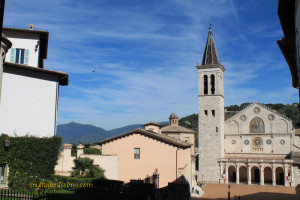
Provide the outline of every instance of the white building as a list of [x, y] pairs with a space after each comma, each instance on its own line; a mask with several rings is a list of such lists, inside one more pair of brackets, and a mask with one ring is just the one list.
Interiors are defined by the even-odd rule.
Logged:
[[68, 73], [44, 69], [43, 60], [47, 58], [47, 53], [49, 32], [41, 30], [34, 30], [33, 25], [29, 25], [29, 29], [7, 28], [3, 28], [3, 32], [12, 43], [11, 49], [7, 52], [4, 67], [2, 86], [2, 93], [0, 111], [0, 132], [13, 136], [23, 136], [27, 134], [40, 137], [56, 135], [56, 122], [58, 103], [59, 85], [68, 85]]
[[237, 183], [258, 184], [262, 185], [267, 184], [274, 185], [294, 186], [300, 183], [300, 172], [298, 166], [294, 161], [293, 155], [297, 155], [300, 150], [300, 140], [293, 127], [292, 120], [263, 105], [255, 102], [225, 121], [224, 108], [223, 73], [225, 69], [220, 63], [211, 29], [210, 27], [201, 66], [196, 66], [198, 70], [199, 90], [199, 165], [198, 180], [208, 182], [214, 182], [225, 183], [232, 182]]

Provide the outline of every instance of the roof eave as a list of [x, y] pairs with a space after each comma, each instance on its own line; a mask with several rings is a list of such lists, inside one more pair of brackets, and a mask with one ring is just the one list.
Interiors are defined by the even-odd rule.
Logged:
[[36, 67], [25, 65], [13, 63], [7, 62], [5, 62], [4, 65], [4, 67], [10, 67], [18, 69], [33, 71], [40, 72], [40, 73], [44, 73], [56, 75], [58, 76], [58, 79], [59, 85], [66, 86], [69, 84], [69, 75], [67, 73], [59, 71], [49, 70], [44, 69]]
[[99, 145], [102, 145], [124, 137], [126, 137], [133, 134], [139, 134], [153, 138], [154, 138], [161, 141], [174, 146], [185, 149], [188, 148], [189, 148], [193, 145], [189, 144], [186, 145], [182, 144], [169, 140], [165, 138], [160, 137], [160, 136], [149, 132], [141, 129], [134, 129], [134, 130], [118, 135], [107, 139], [102, 141], [98, 142]]
[[297, 67], [296, 52], [295, 37], [289, 38], [285, 38], [285, 37], [277, 41], [277, 43], [288, 65], [291, 73], [292, 79], [292, 86], [295, 88], [299, 87], [298, 86], [298, 82]]

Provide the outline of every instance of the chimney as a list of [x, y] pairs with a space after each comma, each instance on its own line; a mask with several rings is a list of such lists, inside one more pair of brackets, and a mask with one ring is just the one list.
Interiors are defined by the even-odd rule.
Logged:
[[33, 24], [29, 24], [29, 30], [34, 30], [34, 25]]

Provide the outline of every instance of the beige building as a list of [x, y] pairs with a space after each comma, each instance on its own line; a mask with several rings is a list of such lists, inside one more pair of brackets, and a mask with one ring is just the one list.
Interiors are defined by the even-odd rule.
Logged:
[[82, 145], [78, 145], [77, 148], [77, 156], [71, 156], [71, 151], [72, 145], [70, 144], [64, 144], [63, 146], [63, 150], [60, 155], [56, 165], [55, 168], [55, 174], [63, 176], [70, 176], [70, 175], [73, 170], [74, 165], [74, 161], [76, 158], [83, 157], [81, 158], [87, 157], [94, 160], [94, 165], [98, 166], [105, 170], [105, 177], [112, 180], [118, 180], [118, 156], [116, 155], [94, 155], [84, 154], [84, 146]]
[[262, 185], [266, 184], [275, 185], [293, 186], [300, 183], [300, 172], [292, 157], [293, 153], [300, 151], [300, 144], [299, 136], [295, 136], [295, 130], [290, 119], [263, 105], [258, 103], [253, 103], [232, 117], [225, 121], [224, 116], [223, 72], [226, 70], [220, 63], [211, 29], [210, 27], [201, 66], [196, 66], [198, 70], [199, 88], [199, 167], [197, 180], [208, 182], [214, 182], [225, 183], [232, 182], [237, 183], [258, 184]]

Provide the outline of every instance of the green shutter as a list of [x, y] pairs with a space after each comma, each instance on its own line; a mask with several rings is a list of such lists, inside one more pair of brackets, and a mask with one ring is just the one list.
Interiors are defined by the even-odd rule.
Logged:
[[29, 49], [25, 49], [25, 53], [24, 64], [28, 65], [26, 64], [28, 64], [29, 54]]
[[17, 48], [11, 48], [10, 51], [10, 61], [11, 63], [15, 63], [16, 49]]

